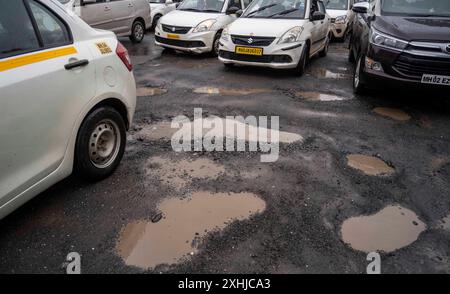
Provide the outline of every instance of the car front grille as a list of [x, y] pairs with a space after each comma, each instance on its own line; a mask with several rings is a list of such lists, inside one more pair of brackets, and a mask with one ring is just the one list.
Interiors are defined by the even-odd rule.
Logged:
[[186, 34], [190, 31], [191, 27], [186, 27], [174, 26], [162, 24], [162, 28], [164, 32], [179, 34]]
[[159, 36], [155, 36], [156, 41], [163, 44], [179, 47], [187, 48], [191, 48], [206, 47], [205, 43], [201, 41], [196, 41], [176, 40], [163, 38]]
[[269, 55], [257, 56], [251, 55], [237, 54], [233, 52], [225, 51], [221, 50], [219, 54], [219, 56], [223, 58], [232, 60], [248, 62], [265, 63], [290, 63], [292, 62], [292, 58], [288, 55]]
[[417, 56], [404, 53], [398, 57], [393, 66], [393, 68], [401, 74], [411, 78], [420, 79], [425, 74], [429, 74], [450, 76], [450, 58], [438, 58], [421, 56]]
[[262, 37], [248, 36], [244, 36], [232, 35], [231, 37], [234, 44], [239, 45], [255, 46], [264, 47], [271, 45], [275, 39], [275, 37]]

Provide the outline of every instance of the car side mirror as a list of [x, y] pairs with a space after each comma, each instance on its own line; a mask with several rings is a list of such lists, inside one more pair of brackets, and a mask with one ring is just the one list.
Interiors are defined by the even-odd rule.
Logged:
[[324, 13], [319, 11], [315, 11], [315, 13], [314, 11], [311, 17], [311, 21], [318, 21], [323, 20], [325, 19], [325, 15]]
[[237, 14], [237, 12], [241, 9], [237, 8], [239, 7], [233, 6], [227, 9], [229, 10], [226, 11], [226, 15], [230, 15]]
[[359, 13], [364, 14], [368, 13], [369, 8], [370, 6], [369, 2], [358, 2], [360, 3], [355, 3], [352, 8], [352, 11], [356, 13]]

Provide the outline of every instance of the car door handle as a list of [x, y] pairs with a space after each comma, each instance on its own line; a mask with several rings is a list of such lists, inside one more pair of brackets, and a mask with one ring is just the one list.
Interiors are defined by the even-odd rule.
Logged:
[[127, 5], [129, 6], [127, 7], [133, 7], [135, 6], [131, 3]]
[[84, 60], [80, 60], [72, 62], [69, 63], [64, 66], [66, 70], [70, 70], [75, 68], [87, 66], [89, 63], [90, 62], [86, 59], [82, 59]]
[[105, 6], [104, 11], [110, 11], [112, 9], [110, 7], [106, 7]]

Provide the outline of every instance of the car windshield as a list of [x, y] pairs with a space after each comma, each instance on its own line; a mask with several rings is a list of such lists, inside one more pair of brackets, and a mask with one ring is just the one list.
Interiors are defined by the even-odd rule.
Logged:
[[206, 12], [217, 12], [217, 13], [221, 12], [225, 2], [225, 0], [184, 0], [177, 9], [187, 11]]
[[348, 10], [348, 0], [325, 0], [326, 9], [333, 10]]
[[254, 0], [246, 10], [242, 17], [247, 18], [266, 18], [289, 19], [303, 19], [305, 16], [305, 12], [306, 0]]
[[422, 16], [426, 17], [431, 16], [435, 16], [450, 17], [450, 0], [382, 0], [382, 14], [395, 15]]

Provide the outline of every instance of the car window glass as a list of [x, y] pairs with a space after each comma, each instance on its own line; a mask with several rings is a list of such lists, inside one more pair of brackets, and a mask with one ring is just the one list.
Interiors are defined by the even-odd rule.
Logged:
[[29, 51], [35, 50], [39, 48], [39, 43], [32, 24], [25, 7], [22, 1], [0, 0], [0, 58], [15, 55]]
[[49, 47], [54, 46], [70, 43], [70, 37], [68, 31], [66, 27], [59, 18], [54, 15], [47, 9], [40, 4], [34, 1], [30, 1], [30, 7], [33, 15], [35, 19], [43, 41], [45, 47]]
[[318, 7], [320, 12], [325, 13], [326, 13], [326, 10], [324, 4], [322, 2], [318, 2], [318, 6], [320, 7]]

